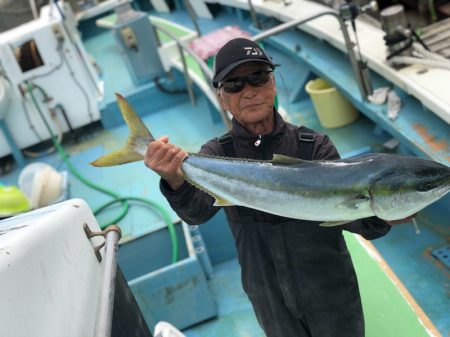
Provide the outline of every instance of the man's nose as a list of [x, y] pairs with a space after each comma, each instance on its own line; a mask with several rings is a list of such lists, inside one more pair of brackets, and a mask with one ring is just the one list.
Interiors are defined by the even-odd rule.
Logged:
[[245, 82], [242, 91], [243, 91], [245, 96], [249, 95], [254, 96], [256, 94], [255, 91], [255, 87], [254, 87], [247, 82]]

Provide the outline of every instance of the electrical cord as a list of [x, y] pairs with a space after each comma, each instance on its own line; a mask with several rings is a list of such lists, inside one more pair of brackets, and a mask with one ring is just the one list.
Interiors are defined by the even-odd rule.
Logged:
[[172, 95], [183, 94], [187, 94], [189, 90], [185, 89], [169, 89], [164, 87], [160, 81], [160, 77], [155, 77], [154, 80], [156, 87], [162, 92], [166, 94]]
[[68, 62], [67, 58], [64, 53], [60, 54], [62, 55], [63, 59], [67, 66], [69, 70], [70, 74], [74, 81], [81, 91], [85, 99], [88, 111], [91, 121], [92, 122], [94, 121], [93, 114], [91, 108], [91, 104], [90, 104], [88, 95], [86, 91], [78, 80], [75, 75], [75, 73], [70, 65], [69, 60]]
[[113, 197], [113, 200], [98, 208], [94, 213], [96, 215], [111, 205], [120, 202], [122, 205], [122, 210], [117, 217], [99, 226], [103, 229], [112, 224], [116, 224], [125, 217], [129, 209], [129, 204], [128, 200], [138, 201], [157, 209], [162, 216], [164, 221], [167, 225], [172, 243], [172, 263], [178, 262], [178, 243], [174, 226], [167, 212], [163, 208], [152, 202], [143, 198], [133, 197], [122, 197], [116, 193], [92, 182], [79, 173], [70, 161], [68, 156], [52, 131], [43, 114], [33, 93], [33, 84], [26, 81], [26, 90], [30, 95], [36, 107], [48, 130], [50, 132], [52, 141], [59, 154], [71, 173], [80, 181], [87, 186], [110, 196]]
[[53, 108], [54, 111], [59, 110], [61, 113], [66, 123], [69, 130], [69, 132], [72, 138], [75, 142], [78, 142], [78, 138], [77, 134], [72, 126], [72, 125], [64, 108], [62, 104], [58, 103]]
[[[54, 126], [57, 131], [57, 138], [56, 138], [59, 143], [62, 141], [63, 135], [62, 127], [56, 115], [56, 112], [50, 109], [50, 117], [52, 118]], [[24, 150], [23, 152], [27, 157], [36, 158], [52, 153], [56, 150], [56, 146], [52, 146], [44, 151], [36, 152], [28, 150]], [[37, 85], [33, 84], [31, 90], [37, 89], [41, 93], [43, 97], [43, 101], [46, 103], [50, 102], [52, 99], [45, 91], [43, 88]], [[24, 101], [22, 101], [22, 104], [25, 109], [26, 116], [30, 124], [31, 121], [28, 114], [28, 110], [26, 109]], [[38, 134], [33, 125], [32, 129], [36, 131], [35, 134]], [[41, 142], [43, 140], [38, 137], [38, 138]], [[46, 121], [43, 115], [41, 117]], [[50, 127], [46, 125], [47, 129]], [[52, 133], [49, 134], [52, 136]]]

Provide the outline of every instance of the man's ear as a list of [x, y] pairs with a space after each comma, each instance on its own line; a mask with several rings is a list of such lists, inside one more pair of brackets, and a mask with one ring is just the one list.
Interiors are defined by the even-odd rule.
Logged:
[[274, 73], [271, 73], [273, 83], [274, 93], [276, 96], [277, 94], [277, 88], [276, 84], [275, 77]]
[[229, 107], [228, 102], [224, 97], [223, 93], [220, 89], [217, 91], [217, 95], [219, 99], [220, 104], [225, 111], [229, 111]]

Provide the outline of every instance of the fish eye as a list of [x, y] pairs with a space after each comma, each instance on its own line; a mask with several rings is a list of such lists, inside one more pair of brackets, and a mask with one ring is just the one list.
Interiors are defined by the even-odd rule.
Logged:
[[434, 183], [423, 183], [425, 184], [420, 184], [418, 187], [418, 191], [426, 192], [431, 190], [435, 188], [436, 186], [436, 184]]

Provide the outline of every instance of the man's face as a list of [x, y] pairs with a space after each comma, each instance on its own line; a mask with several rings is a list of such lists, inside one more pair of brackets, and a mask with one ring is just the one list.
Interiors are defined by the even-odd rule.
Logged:
[[[241, 91], [234, 93], [227, 93], [222, 86], [219, 90], [219, 97], [222, 107], [230, 112], [236, 120], [245, 126], [248, 124], [257, 123], [269, 118], [272, 118], [274, 102], [276, 94], [276, 90], [275, 81], [272, 73], [270, 73], [268, 82], [260, 86], [253, 86], [246, 82]], [[227, 76], [224, 81], [228, 81], [260, 72], [270, 70], [270, 67], [261, 63], [248, 63], [237, 67], [231, 72]]]

